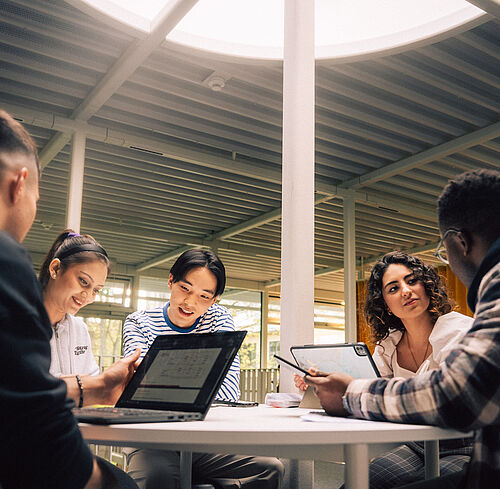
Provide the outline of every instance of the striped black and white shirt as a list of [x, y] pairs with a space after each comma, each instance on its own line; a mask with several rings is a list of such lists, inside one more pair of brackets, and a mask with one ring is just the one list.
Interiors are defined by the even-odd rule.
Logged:
[[[225, 307], [215, 303], [189, 328], [179, 328], [170, 321], [166, 313], [169, 303], [161, 307], [135, 312], [129, 315], [125, 321], [123, 330], [124, 350], [125, 357], [132, 354], [136, 348], [141, 348], [141, 358], [145, 355], [157, 335], [176, 334], [180, 333], [184, 334], [231, 331], [235, 330], [234, 322], [230, 312]], [[239, 382], [240, 372], [240, 363], [238, 354], [234, 360], [226, 377], [216, 397], [223, 400], [232, 401], [238, 400], [240, 396]]]

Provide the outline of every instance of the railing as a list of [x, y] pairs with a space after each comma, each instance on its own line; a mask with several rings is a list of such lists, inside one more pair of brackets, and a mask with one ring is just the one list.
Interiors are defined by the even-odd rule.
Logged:
[[248, 401], [255, 401], [260, 403], [264, 403], [266, 393], [278, 391], [279, 381], [279, 369], [242, 369], [240, 373], [240, 381], [241, 399]]
[[101, 371], [108, 367], [118, 360], [124, 356], [121, 355], [96, 355], [96, 361]]

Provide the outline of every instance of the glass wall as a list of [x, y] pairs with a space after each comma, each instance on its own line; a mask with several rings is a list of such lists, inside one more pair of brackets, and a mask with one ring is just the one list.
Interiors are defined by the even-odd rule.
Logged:
[[119, 359], [122, 353], [122, 329], [123, 321], [119, 319], [108, 319], [93, 317], [88, 317], [83, 319], [87, 325], [91, 339], [92, 350], [96, 358], [101, 369], [110, 366], [115, 360]]
[[[314, 306], [314, 344], [321, 344], [343, 343], [345, 340], [344, 317], [344, 305], [317, 301]], [[280, 299], [277, 297], [269, 297], [269, 303], [268, 326], [268, 355], [267, 364], [268, 368], [277, 368], [277, 363], [273, 356], [275, 353], [280, 354], [279, 340], [280, 330]]]
[[239, 353], [240, 357], [241, 368], [258, 368], [260, 365], [260, 343], [261, 321], [261, 293], [257, 292], [234, 289], [230, 289], [225, 291], [219, 303], [226, 307], [231, 313], [234, 319], [235, 326], [237, 330], [246, 330], [247, 334]]

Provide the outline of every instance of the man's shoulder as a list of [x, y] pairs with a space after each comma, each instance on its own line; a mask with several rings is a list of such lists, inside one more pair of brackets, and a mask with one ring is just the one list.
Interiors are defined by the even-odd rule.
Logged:
[[207, 313], [209, 312], [213, 313], [222, 314], [230, 314], [230, 311], [224, 306], [218, 303], [214, 303], [208, 310]]
[[226, 317], [232, 317], [231, 312], [224, 306], [217, 303], [214, 303], [207, 311], [204, 316], [205, 321], [206, 320], [211, 320], [218, 319]]
[[138, 323], [149, 322], [154, 322], [159, 320], [163, 320], [163, 307], [159, 307], [151, 308], [136, 311], [128, 315], [126, 320], [134, 321]]
[[31, 261], [28, 253], [25, 248], [21, 245], [8, 233], [4, 231], [0, 231], [0, 261], [10, 262], [14, 262], [20, 266], [25, 265], [31, 267]]
[[225, 307], [219, 304], [213, 304], [202, 317], [197, 329], [202, 330], [209, 328], [213, 331], [218, 330], [221, 328], [234, 328], [234, 322], [231, 314], [229, 310]]
[[41, 299], [41, 293], [39, 283], [34, 271], [31, 260], [27, 251], [6, 232], [0, 230], [0, 289], [13, 299], [20, 295], [15, 291], [23, 291], [21, 295], [29, 302], [33, 302], [34, 298]]
[[484, 276], [481, 281], [480, 287], [480, 291], [486, 287], [490, 284], [492, 280], [499, 280], [500, 278], [500, 261], [493, 266]]

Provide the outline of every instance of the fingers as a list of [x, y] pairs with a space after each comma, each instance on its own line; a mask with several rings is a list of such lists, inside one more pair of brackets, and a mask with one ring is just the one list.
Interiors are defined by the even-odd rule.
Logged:
[[141, 351], [139, 348], [136, 348], [136, 349], [132, 354], [128, 356], [123, 358], [124, 361], [129, 364], [136, 363], [140, 357]]
[[313, 385], [307, 381], [310, 379], [315, 378], [324, 378], [328, 376], [330, 374], [314, 369], [315, 368], [310, 368], [309, 371], [309, 375], [308, 375], [304, 377], [304, 381], [310, 385]]
[[306, 384], [314, 387], [314, 386], [318, 385], [323, 382], [322, 378], [309, 375], [304, 377], [304, 381]]
[[296, 387], [300, 390], [305, 391], [307, 387], [307, 386], [304, 381], [303, 377], [299, 376], [298, 374], [294, 374], [294, 383]]

